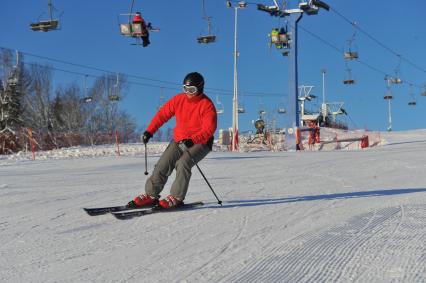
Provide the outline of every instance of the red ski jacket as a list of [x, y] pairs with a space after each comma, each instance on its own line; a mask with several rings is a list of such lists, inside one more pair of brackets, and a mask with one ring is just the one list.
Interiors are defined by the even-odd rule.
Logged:
[[176, 125], [173, 131], [174, 133], [174, 140], [178, 142], [184, 139], [191, 139], [196, 144], [206, 144], [213, 135], [217, 127], [217, 113], [213, 102], [205, 94], [201, 94], [189, 99], [185, 93], [179, 93], [173, 97], [162, 106], [153, 118], [146, 130], [152, 134], [153, 134], [165, 123], [171, 119], [174, 115], [176, 118]]

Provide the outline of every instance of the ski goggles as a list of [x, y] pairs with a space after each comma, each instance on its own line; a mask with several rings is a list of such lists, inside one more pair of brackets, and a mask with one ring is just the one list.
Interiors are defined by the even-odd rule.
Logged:
[[198, 92], [198, 88], [195, 86], [191, 86], [183, 85], [183, 91], [188, 94], [194, 94]]

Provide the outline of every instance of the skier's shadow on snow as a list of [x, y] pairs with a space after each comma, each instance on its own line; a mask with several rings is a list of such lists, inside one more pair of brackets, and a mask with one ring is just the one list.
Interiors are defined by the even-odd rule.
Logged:
[[345, 199], [372, 197], [388, 196], [404, 194], [426, 192], [426, 188], [407, 188], [405, 189], [390, 189], [369, 191], [355, 192], [328, 194], [319, 195], [301, 196], [281, 198], [256, 199], [250, 200], [232, 200], [223, 202], [223, 208], [242, 207], [265, 205], [279, 204], [288, 203], [310, 201], [328, 200]]

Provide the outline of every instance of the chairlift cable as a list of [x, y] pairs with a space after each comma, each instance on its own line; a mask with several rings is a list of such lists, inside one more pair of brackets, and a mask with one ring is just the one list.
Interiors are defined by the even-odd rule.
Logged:
[[[342, 50], [329, 42], [326, 40], [315, 34], [307, 29], [306, 29], [301, 25], [299, 23], [298, 27], [307, 33], [316, 38], [323, 43], [336, 51], [341, 54], [342, 52]], [[358, 59], [357, 62], [376, 72], [381, 74], [385, 76], [389, 76], [389, 73], [388, 73], [373, 66], [363, 61]], [[423, 88], [417, 84], [411, 82], [411, 83], [418, 88]], [[409, 81], [405, 81], [408, 83], [410, 83]]]
[[[396, 56], [401, 58], [404, 61], [415, 68], [425, 73], [426, 73], [426, 69], [423, 68], [414, 63], [389, 47], [368, 33], [358, 25], [355, 26], [356, 30], [357, 29], [377, 44], [391, 53]], [[350, 24], [353, 24], [353, 22], [335, 9], [331, 7], [330, 6], [330, 10], [334, 12], [343, 19]]]
[[[90, 66], [66, 61], [49, 57], [43, 56], [21, 51], [19, 51], [20, 53], [28, 56], [47, 60], [59, 63], [96, 71], [109, 74], [116, 74], [116, 71], [112, 71], [95, 67]], [[172, 90], [180, 89], [181, 84], [179, 83], [161, 80], [135, 75], [125, 73], [121, 73], [128, 77], [137, 79], [146, 80], [163, 84], [174, 85], [179, 87], [166, 87], [169, 89], [174, 89]], [[246, 91], [244, 95], [248, 97], [267, 96], [279, 96], [283, 93], [270, 93], [254, 91]], [[210, 91], [213, 93], [222, 93], [225, 95], [232, 95], [234, 91], [225, 89], [206, 87], [205, 89]], [[51, 69], [63, 72], [82, 76], [87, 74], [84, 73], [66, 70], [54, 67], [50, 67]], [[151, 87], [160, 87], [159, 85], [155, 85], [151, 84], [136, 82], [132, 82], [132, 84]], [[0, 49], [11, 50], [13, 49], [0, 46]], [[37, 65], [27, 62], [23, 62], [23, 64], [32, 65]], [[91, 77], [100, 77], [95, 75], [88, 75]]]

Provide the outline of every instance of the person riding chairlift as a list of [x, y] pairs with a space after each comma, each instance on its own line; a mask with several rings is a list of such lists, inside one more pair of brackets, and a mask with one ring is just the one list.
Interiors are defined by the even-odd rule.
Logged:
[[149, 22], [148, 26], [146, 25], [145, 20], [141, 17], [141, 13], [140, 12], [136, 12], [136, 14], [133, 19], [132, 22], [133, 24], [137, 24], [141, 25], [141, 32], [135, 35], [143, 37], [142, 38], [143, 42], [142, 44], [144, 48], [150, 44], [149, 37], [149, 32], [148, 30], [151, 24]]

